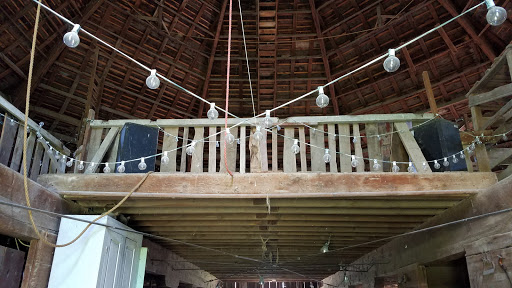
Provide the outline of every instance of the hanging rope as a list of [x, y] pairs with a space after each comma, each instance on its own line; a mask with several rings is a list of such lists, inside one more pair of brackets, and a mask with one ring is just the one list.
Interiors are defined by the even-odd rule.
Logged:
[[228, 110], [229, 100], [229, 94], [230, 82], [229, 84], [230, 76], [230, 66], [231, 62], [230, 59], [231, 53], [232, 19], [232, 0], [230, 0], [229, 13], [229, 21], [228, 28], [229, 26], [228, 38], [228, 44], [227, 67], [227, 73], [226, 86], [225, 117], [225, 126], [224, 149], [224, 164], [227, 172], [233, 177], [233, 173], [229, 169], [227, 161], [227, 147], [228, 125], [227, 121], [228, 117], [228, 113], [229, 109]]
[[[35, 49], [37, 38], [41, 6], [39, 3], [37, 8], [34, 31], [30, 56], [30, 61], [26, 97], [24, 124], [23, 153], [23, 179], [24, 189], [27, 206], [31, 207], [28, 185], [27, 153], [27, 149], [28, 119], [32, 77], [33, 73], [33, 68], [35, 53]], [[92, 224], [111, 213], [125, 202], [143, 183], [152, 172], [146, 173], [136, 186], [117, 204], [113, 208], [97, 217], [82, 230], [74, 239], [67, 243], [63, 244], [56, 244], [49, 242], [46, 238], [42, 236], [35, 223], [31, 210], [28, 210], [28, 213], [32, 228], [39, 239], [44, 243], [55, 248], [69, 246], [78, 240], [88, 229]]]

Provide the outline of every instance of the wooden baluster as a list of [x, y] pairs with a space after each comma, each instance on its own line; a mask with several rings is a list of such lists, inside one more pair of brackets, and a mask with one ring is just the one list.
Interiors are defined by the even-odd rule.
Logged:
[[[35, 144], [36, 137], [35, 132], [30, 132], [29, 136], [27, 140], [27, 159], [26, 161], [27, 173], [30, 173], [30, 169], [32, 161], [32, 156], [34, 152], [34, 147], [36, 143]], [[23, 166], [21, 166], [21, 167], [20, 172], [23, 176], [24, 172]]]
[[257, 173], [262, 171], [262, 157], [266, 156], [261, 154], [261, 143], [265, 143], [265, 145], [267, 141], [266, 136], [266, 131], [262, 129], [260, 132], [264, 135], [265, 135], [265, 138], [261, 139], [261, 141], [257, 141], [253, 136], [255, 131], [256, 131], [256, 127], [252, 127], [251, 129], [251, 133], [249, 143], [250, 165], [250, 172], [253, 173]]
[[[43, 158], [41, 167], [39, 175], [48, 174], [49, 171], [50, 159], [49, 153], [46, 153], [46, 149], [44, 149], [44, 145], [46, 145], [47, 144], [43, 144]], [[36, 178], [37, 180], [37, 175]]]
[[[379, 135], [378, 130], [378, 125], [375, 123], [367, 123], [365, 126], [367, 138], [368, 156], [371, 160], [369, 161], [370, 171], [375, 172], [383, 172], [382, 157], [382, 153], [380, 143], [381, 139], [374, 135]], [[379, 166], [378, 170], [373, 169], [374, 164], [373, 159], [377, 159]]]
[[[306, 172], [308, 171], [307, 162], [306, 146], [305, 144], [301, 144], [300, 147], [300, 158], [301, 168], [301, 172]], [[306, 143], [305, 130], [305, 128], [303, 127], [299, 127], [299, 141], [302, 143]]]
[[[271, 136], [272, 142], [272, 171], [276, 173], [279, 169], [278, 158], [278, 129], [273, 127], [272, 132], [272, 138]], [[267, 147], [266, 142], [263, 148], [262, 146], [261, 152], [263, 156], [262, 159], [262, 171], [264, 172], [268, 171], [268, 160]], [[264, 165], [263, 161], [266, 161], [266, 165]], [[265, 132], [264, 135], [266, 135]]]
[[363, 156], [361, 144], [361, 139], [360, 135], [359, 124], [355, 123], [357, 124], [353, 124], [353, 138], [350, 140], [356, 139], [356, 143], [353, 143], [354, 147], [354, 153], [358, 162], [356, 169], [357, 172], [364, 172], [365, 170], [365, 162], [363, 158], [362, 159]]
[[346, 137], [350, 135], [350, 128], [349, 124], [338, 124], [339, 135], [346, 135], [344, 136], [338, 136], [339, 140], [340, 162], [340, 172], [346, 173], [347, 172], [352, 172], [351, 159], [350, 155], [352, 155], [350, 142], [351, 137]]
[[187, 169], [187, 158], [186, 149], [190, 143], [188, 140], [189, 129], [188, 127], [184, 127], [183, 136], [183, 140], [182, 144], [183, 148], [180, 150], [182, 150], [180, 166], [180, 172], [184, 173]]
[[165, 172], [176, 173], [177, 155], [177, 147], [178, 143], [176, 140], [179, 131], [179, 127], [164, 127], [165, 134], [164, 132], [162, 147], [162, 151], [169, 151], [167, 155], [169, 159], [169, 164], [160, 164], [160, 171]]
[[[31, 167], [29, 176], [30, 178], [31, 179], [35, 181], [40, 173], [41, 168], [42, 164], [41, 160], [43, 157], [44, 149], [42, 145], [38, 139], [35, 143], [36, 143], [36, 147], [33, 158], [32, 167]], [[75, 166], [79, 163], [74, 162]]]
[[201, 141], [204, 137], [204, 127], [195, 127], [194, 140], [196, 141], [195, 148], [195, 152], [192, 157], [191, 168], [191, 172], [194, 173], [202, 173], [203, 171], [203, 165], [204, 147], [204, 143], [205, 142]]
[[[236, 140], [231, 144], [226, 143], [227, 145], [226, 154], [227, 160], [227, 164], [229, 169], [232, 173], [236, 172], [236, 159], [237, 147], [238, 145]], [[224, 141], [225, 135], [225, 131], [221, 133], [221, 155], [220, 172], [223, 173], [227, 172], [225, 165], [224, 158], [224, 149], [225, 145]], [[238, 136], [238, 127], [237, 127], [230, 129], [230, 133], [235, 137], [235, 140]]]
[[21, 161], [23, 152], [23, 133], [24, 127], [21, 125], [17, 125], [17, 131], [16, 142], [13, 151], [10, 166], [11, 169], [18, 172], [21, 165]]
[[216, 143], [218, 135], [214, 136], [213, 135], [217, 133], [217, 127], [213, 126], [212, 126], [210, 127], [209, 128], [209, 135], [210, 137], [208, 138], [209, 144], [209, 148], [208, 169], [208, 173], [216, 173], [217, 171], [217, 158], [216, 154], [217, 150]]
[[[293, 153], [291, 148], [294, 142], [294, 127], [288, 127], [284, 128], [284, 135], [283, 160], [283, 171], [286, 173], [292, 173], [297, 171], [296, 162], [296, 154]], [[298, 145], [302, 145], [304, 144], [300, 144]]]
[[381, 144], [380, 142], [382, 157], [383, 161], [387, 161], [382, 163], [382, 169], [387, 172], [391, 171], [391, 164], [388, 162], [391, 161], [391, 156], [392, 146], [391, 148], [392, 140], [392, 134], [387, 133], [391, 132], [389, 128], [392, 126], [387, 123], [378, 123], [378, 132], [380, 136], [381, 134]]
[[240, 129], [240, 145], [239, 168], [239, 172], [241, 173], [245, 173], [246, 167], [246, 126], [241, 126]]
[[326, 172], [326, 164], [323, 159], [325, 143], [324, 140], [324, 125], [319, 125], [313, 128], [317, 129], [310, 131], [310, 141], [312, 146], [310, 152], [311, 150], [311, 172]]
[[0, 163], [7, 166], [9, 161], [10, 156], [13, 148], [14, 142], [16, 138], [15, 137], [17, 129], [17, 125], [15, 123], [11, 123], [11, 120], [5, 114], [4, 119], [4, 123], [2, 129], [2, 133], [0, 137]]
[[[87, 149], [86, 161], [90, 163], [93, 159], [101, 144], [103, 132], [103, 128], [93, 128], [90, 135], [89, 142], [83, 144], [87, 145], [86, 149]], [[80, 173], [85, 173], [87, 170], [87, 172], [92, 170], [89, 169], [90, 164], [84, 163], [85, 169]], [[95, 163], [95, 167], [92, 172], [96, 172], [96, 171], [98, 167], [97, 163]]]
[[329, 164], [330, 166], [330, 172], [337, 173], [337, 161], [336, 146], [335, 125], [336, 124], [328, 124], [328, 140], [329, 154], [331, 155], [331, 159]]
[[[391, 161], [404, 162], [408, 162], [409, 158], [406, 150], [402, 142], [398, 133], [393, 133], [391, 137]], [[400, 172], [407, 172], [407, 169], [408, 165], [406, 164], [398, 164], [396, 165], [400, 168]], [[385, 172], [390, 172], [392, 168], [392, 166], [390, 166], [390, 170], [386, 171], [385, 169]], [[396, 130], [392, 130], [394, 131], [398, 130], [397, 128]]]

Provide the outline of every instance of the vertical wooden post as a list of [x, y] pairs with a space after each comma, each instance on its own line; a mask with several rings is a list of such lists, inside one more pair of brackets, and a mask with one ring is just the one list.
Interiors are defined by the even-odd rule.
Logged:
[[[77, 160], [85, 160], [87, 156], [87, 146], [90, 138], [91, 130], [90, 124], [89, 122], [90, 120], [94, 120], [95, 116], [95, 111], [91, 109], [90, 108], [87, 117], [83, 119], [83, 120], [85, 127], [84, 132], [80, 134], [78, 144], [78, 150], [82, 151], [77, 158]], [[75, 169], [74, 173], [78, 173], [77, 165], [74, 165]]]
[[438, 114], [438, 110], [437, 106], [433, 92], [431, 84], [429, 77], [428, 71], [423, 71], [422, 75], [425, 87], [428, 100], [430, 108], [432, 113], [437, 115]]
[[[475, 151], [479, 172], [490, 172], [491, 168], [489, 158], [484, 144], [481, 145], [476, 145]], [[471, 108], [473, 126], [475, 133], [479, 134], [484, 131], [480, 131], [483, 125], [483, 118], [480, 107], [475, 106]]]

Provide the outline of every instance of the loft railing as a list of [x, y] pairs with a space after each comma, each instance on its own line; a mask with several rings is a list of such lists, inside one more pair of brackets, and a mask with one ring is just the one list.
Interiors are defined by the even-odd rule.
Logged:
[[[285, 119], [272, 118], [275, 126], [270, 129], [261, 129], [264, 138], [258, 142], [253, 136], [257, 124], [256, 120], [241, 119], [228, 119], [228, 126], [247, 120], [247, 122], [229, 130], [238, 140], [227, 146], [226, 161], [230, 171], [238, 173], [277, 172], [387, 172], [392, 170], [392, 161], [405, 162], [397, 165], [401, 172], [408, 172], [408, 162], [412, 163], [418, 173], [431, 172], [430, 166], [423, 170], [423, 164], [426, 160], [409, 128], [433, 119], [433, 114], [385, 114], [379, 115], [301, 117], [293, 117]], [[119, 132], [126, 122], [160, 128], [158, 152], [167, 150], [168, 164], [160, 162], [161, 156], [156, 157], [156, 171], [175, 173], [179, 172], [208, 173], [226, 172], [224, 157], [224, 133], [220, 133], [224, 126], [224, 120], [194, 119], [162, 119], [157, 121], [143, 120], [112, 120], [108, 121], [94, 120], [89, 121], [84, 149], [77, 158], [88, 163], [113, 163], [117, 161], [131, 159], [117, 159], [119, 138]], [[185, 153], [184, 147], [192, 141], [196, 141], [194, 153], [190, 156]], [[99, 173], [103, 170], [101, 164], [89, 169], [74, 172]], [[296, 138], [299, 142], [299, 153], [295, 154], [291, 151]], [[327, 149], [331, 159], [327, 164], [324, 160], [325, 149]], [[374, 170], [374, 161], [368, 159], [377, 159], [380, 167]], [[356, 165], [352, 165], [352, 155], [358, 160]], [[112, 164], [111, 171], [115, 169]]]

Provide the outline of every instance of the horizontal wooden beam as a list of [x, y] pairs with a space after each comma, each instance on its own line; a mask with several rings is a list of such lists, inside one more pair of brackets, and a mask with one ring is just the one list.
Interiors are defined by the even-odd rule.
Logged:
[[[430, 195], [434, 198], [441, 195], [458, 197], [473, 194], [497, 182], [495, 173], [482, 173], [452, 172], [450, 173], [426, 173], [422, 174], [404, 173], [268, 173], [236, 174], [233, 178], [226, 174], [184, 174], [154, 173], [149, 176], [136, 193], [131, 197], [158, 198], [171, 198], [175, 197], [196, 198], [268, 198], [355, 197], [426, 196]], [[119, 174], [96, 174], [90, 175], [76, 174], [54, 175], [44, 175], [39, 178], [39, 182], [45, 186], [60, 191], [63, 195], [79, 194], [93, 196], [97, 192], [113, 195], [120, 193], [124, 194], [132, 189], [143, 176], [143, 174]]]

